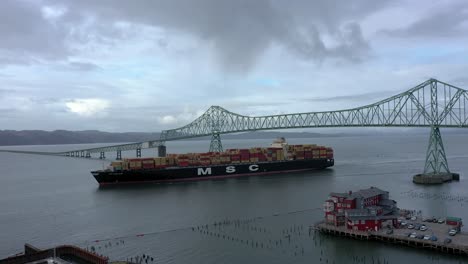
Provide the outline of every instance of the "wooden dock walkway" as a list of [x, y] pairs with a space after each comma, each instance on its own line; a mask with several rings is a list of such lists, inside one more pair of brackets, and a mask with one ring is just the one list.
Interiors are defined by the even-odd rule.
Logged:
[[[409, 232], [418, 232], [417, 230], [405, 229], [394, 229], [394, 234], [385, 234], [386, 229], [378, 231], [356, 231], [347, 229], [345, 226], [335, 226], [320, 222], [313, 227], [318, 231], [327, 234], [361, 240], [377, 241], [405, 246], [422, 249], [426, 249], [445, 253], [468, 256], [468, 234], [458, 234], [454, 237], [451, 237], [452, 242], [445, 245], [444, 241], [445, 237], [438, 237], [438, 241], [434, 241], [415, 238], [411, 238], [404, 234], [404, 231]], [[445, 225], [433, 224], [431, 228], [436, 229], [437, 227], [440, 229], [444, 229]], [[437, 230], [432, 230], [433, 233], [439, 233], [444, 230], [438, 230], [440, 232], [434, 232]]]

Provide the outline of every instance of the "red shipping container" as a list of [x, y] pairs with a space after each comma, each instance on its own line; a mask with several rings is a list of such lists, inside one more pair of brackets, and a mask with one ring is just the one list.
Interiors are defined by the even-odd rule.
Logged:
[[145, 163], [147, 164], [142, 164], [143, 169], [153, 169], [155, 167], [154, 164], [155, 163]]
[[187, 161], [180, 161], [179, 163], [179, 167], [180, 166], [184, 167], [189, 165], [189, 162]]

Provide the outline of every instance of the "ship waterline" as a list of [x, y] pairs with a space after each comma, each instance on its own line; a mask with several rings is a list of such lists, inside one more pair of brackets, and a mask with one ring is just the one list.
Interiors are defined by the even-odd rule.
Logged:
[[100, 186], [119, 184], [142, 183], [160, 183], [177, 182], [216, 179], [273, 174], [290, 172], [323, 169], [334, 165], [334, 159], [322, 159], [294, 160], [268, 162], [264, 162], [221, 165], [185, 167], [169, 167], [162, 169], [148, 169], [134, 170], [112, 171], [108, 170], [91, 172]]

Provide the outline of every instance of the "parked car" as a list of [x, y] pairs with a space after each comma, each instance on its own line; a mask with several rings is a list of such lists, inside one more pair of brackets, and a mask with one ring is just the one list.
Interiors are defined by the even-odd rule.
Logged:
[[438, 220], [434, 217], [433, 219], [432, 217], [432, 222], [435, 223], [437, 223]]
[[444, 244], [448, 244], [451, 243], [452, 240], [449, 238], [447, 238], [444, 240]]
[[423, 239], [426, 240], [430, 240], [431, 236], [429, 235], [424, 235]]
[[425, 225], [421, 225], [419, 229], [421, 231], [426, 231], [428, 229]]
[[437, 241], [438, 240], [436, 236], [431, 236], [430, 239], [432, 241]]
[[416, 238], [421, 239], [425, 238], [424, 237], [424, 235], [420, 234], [416, 236]]
[[417, 219], [416, 216], [412, 216], [410, 219], [413, 221], [415, 221]]
[[411, 233], [409, 237], [412, 238], [416, 238], [417, 234], [414, 232], [412, 233]]
[[407, 222], [403, 221], [401, 223], [402, 228], [403, 227], [407, 226]]
[[451, 229], [448, 234], [451, 236], [455, 236], [457, 234], [457, 230], [453, 229]]
[[440, 224], [445, 223], [445, 220], [442, 218], [440, 218], [440, 220], [439, 218], [437, 222]]
[[408, 224], [407, 228], [410, 229], [414, 229], [414, 225], [412, 224]]

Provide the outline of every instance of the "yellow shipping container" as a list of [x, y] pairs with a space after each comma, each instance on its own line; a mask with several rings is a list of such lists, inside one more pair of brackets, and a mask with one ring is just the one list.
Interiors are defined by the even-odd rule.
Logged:
[[141, 161], [135, 162], [134, 160], [133, 162], [129, 162], [129, 167], [132, 168], [136, 168], [141, 167]]

